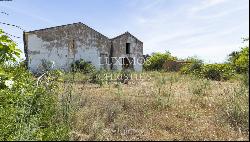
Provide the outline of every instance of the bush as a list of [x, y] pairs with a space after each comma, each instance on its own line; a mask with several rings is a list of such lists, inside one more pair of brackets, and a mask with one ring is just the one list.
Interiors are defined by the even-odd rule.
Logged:
[[249, 87], [249, 72], [247, 72], [247, 73], [242, 76], [244, 76], [243, 79], [243, 83], [244, 85]]
[[91, 73], [90, 78], [90, 83], [99, 84], [97, 85], [103, 86], [105, 82], [106, 81], [107, 81], [105, 77], [105, 75], [106, 71], [104, 70], [97, 70], [99, 71], [95, 71]]
[[[244, 46], [246, 47], [241, 48], [241, 50], [239, 51], [235, 51], [230, 54], [229, 55], [228, 61], [233, 67], [236, 71], [238, 73], [242, 74], [242, 73], [244, 74], [249, 71], [249, 45]], [[249, 41], [249, 38], [245, 38], [247, 39], [244, 39], [244, 43], [245, 42]]]
[[203, 61], [195, 57], [191, 57], [191, 58], [186, 59], [186, 62], [190, 62], [189, 63], [185, 65], [181, 68], [180, 72], [184, 74], [191, 74], [196, 75], [200, 77], [201, 77], [201, 73], [203, 65]]
[[3, 32], [0, 28], [0, 103], [0, 141], [41, 140], [69, 140], [69, 129], [68, 125], [64, 122], [64, 118], [61, 109], [58, 104], [58, 89], [57, 79], [60, 72], [56, 71], [48, 72], [44, 78], [38, 83], [36, 79], [28, 72], [22, 64], [15, 64], [16, 58], [20, 56], [21, 51], [17, 48], [15, 43], [7, 36], [2, 34]]
[[194, 60], [190, 62], [192, 63], [186, 65], [182, 68], [181, 69], [181, 73], [186, 74], [191, 74], [201, 78], [204, 78], [218, 81], [223, 80], [227, 80], [231, 78], [231, 77], [235, 75], [235, 71], [231, 65], [229, 64], [203, 64], [202, 61], [198, 60]]
[[148, 60], [147, 59], [143, 65], [143, 68], [146, 70], [162, 70], [163, 68], [164, 63], [167, 61], [173, 61], [177, 60], [177, 58], [172, 56], [169, 52], [165, 52], [167, 53], [157, 53], [153, 54]]
[[49, 71], [53, 69], [54, 63], [53, 61], [45, 60], [47, 59], [43, 59], [41, 60], [41, 64], [39, 64], [38, 68], [39, 66], [39, 69], [38, 74], [39, 74]]
[[246, 48], [242, 48], [241, 51], [237, 52], [234, 52], [229, 55], [229, 62], [234, 68], [237, 72], [238, 73], [244, 73], [248, 72], [249, 68], [249, 47], [244, 47]]
[[241, 73], [245, 73], [248, 72], [249, 68], [249, 47], [244, 47], [240, 52], [239, 57], [235, 62], [236, 67], [240, 68], [239, 69], [240, 74]]
[[202, 67], [202, 69], [201, 73], [203, 77], [209, 79], [218, 81], [223, 80], [229, 80], [233, 75], [234, 77], [235, 72], [233, 68], [228, 64], [207, 64]]
[[95, 71], [95, 67], [90, 63], [85, 61], [82, 59], [76, 61], [74, 61], [76, 62], [71, 65], [72, 71], [79, 71], [85, 73], [90, 73]]
[[58, 104], [58, 87], [56, 81], [58, 77], [58, 73], [56, 71], [50, 72], [43, 80], [42, 79], [38, 85], [35, 78], [27, 71], [23, 67], [17, 66], [6, 66], [2, 65], [0, 70], [2, 74], [1, 77], [1, 84], [7, 80], [13, 81], [6, 84], [0, 88], [0, 129], [1, 133], [0, 138], [1, 141], [10, 140], [16, 141], [17, 140], [68, 140], [69, 136], [69, 128], [64, 121], [63, 115], [61, 109]]

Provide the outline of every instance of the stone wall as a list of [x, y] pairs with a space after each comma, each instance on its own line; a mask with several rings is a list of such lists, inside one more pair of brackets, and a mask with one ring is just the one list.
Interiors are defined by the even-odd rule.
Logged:
[[[46, 61], [53, 64], [53, 69], [61, 69], [69, 72], [72, 62], [77, 60], [82, 59], [94, 65], [98, 69], [104, 68], [109, 70], [112, 66], [114, 70], [121, 70], [122, 68], [115, 59], [111, 59], [111, 57], [118, 58], [128, 57], [136, 59], [133, 69], [136, 71], [142, 71], [142, 65], [138, 65], [138, 60], [141, 60], [143, 56], [143, 43], [136, 38], [134, 36], [127, 32], [113, 39], [110, 39], [98, 32], [82, 23], [76, 23], [67, 25], [38, 30], [24, 33], [24, 46], [27, 66], [30, 71], [35, 72], [41, 72], [44, 68], [44, 61]], [[126, 43], [131, 43], [131, 54], [126, 54]], [[112, 61], [115, 65], [111, 66]]]
[[85, 25], [81, 23], [74, 24], [68, 25], [40, 30], [24, 33], [25, 42], [27, 47], [25, 48], [27, 53], [26, 57], [27, 57], [28, 68], [34, 72], [40, 72], [42, 64], [41, 61], [45, 59], [49, 61], [54, 62], [54, 68], [58, 69], [69, 70], [72, 62], [81, 58], [87, 61], [92, 63], [97, 69], [101, 68], [99, 57], [102, 54], [108, 57], [109, 55], [111, 44], [110, 40], [106, 37]]
[[[129, 58], [132, 64], [133, 61], [133, 67], [135, 71], [142, 71], [142, 65], [141, 65], [143, 62], [143, 43], [136, 38], [132, 35], [130, 33], [126, 32], [126, 33], [117, 37], [113, 39], [112, 38], [113, 49], [114, 47], [113, 57], [120, 57], [119, 62], [115, 59], [113, 59], [113, 69], [116, 70], [120, 70], [122, 69], [122, 65], [118, 63], [121, 63], [123, 58]], [[126, 43], [130, 43], [130, 54], [126, 54]], [[132, 59], [134, 60], [131, 60]]]

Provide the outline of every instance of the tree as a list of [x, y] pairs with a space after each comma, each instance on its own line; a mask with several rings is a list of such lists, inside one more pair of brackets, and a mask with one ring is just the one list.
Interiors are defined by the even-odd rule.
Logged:
[[21, 50], [17, 48], [17, 46], [8, 36], [4, 34], [3, 30], [0, 29], [0, 64], [3, 63], [11, 61], [9, 62], [15, 62], [17, 57], [20, 57], [21, 51]]
[[[249, 68], [248, 65], [249, 67], [249, 45], [244, 46], [246, 47], [242, 47], [240, 51], [235, 51], [230, 54], [229, 55], [229, 60], [228, 58], [229, 63], [233, 66], [238, 73], [243, 73], [248, 72]], [[248, 42], [249, 40], [249, 38], [244, 38], [243, 40], [244, 42]]]
[[163, 64], [167, 61], [173, 61], [177, 60], [177, 58], [172, 56], [170, 52], [165, 52], [167, 53], [156, 53], [152, 54], [152, 55], [149, 59], [145, 61], [144, 65], [143, 65], [146, 70], [159, 70], [163, 69]]

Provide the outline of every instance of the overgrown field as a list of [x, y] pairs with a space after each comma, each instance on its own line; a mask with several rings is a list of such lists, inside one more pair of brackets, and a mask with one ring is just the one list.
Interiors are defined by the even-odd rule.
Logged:
[[176, 66], [168, 66], [164, 68], [165, 62], [178, 60], [169, 53], [157, 53], [152, 55], [144, 64], [144, 72], [137, 73], [126, 70], [119, 72], [113, 72], [101, 70], [96, 70], [92, 65], [81, 59], [72, 64], [71, 72], [69, 73], [54, 69], [51, 61], [42, 60], [42, 67], [38, 74], [33, 74], [28, 70], [24, 62], [17, 63], [16, 59], [20, 56], [21, 52], [13, 41], [0, 29], [0, 141], [41, 140], [133, 140], [249, 140], [249, 45], [231, 54], [230, 53], [228, 62], [221, 64], [204, 64], [203, 61], [195, 58], [185, 59], [189, 63], [177, 70]]
[[[248, 140], [249, 132], [249, 102], [248, 87], [237, 80], [232, 80], [224, 82], [220, 81], [213, 81], [205, 79], [201, 79], [187, 75], [183, 75], [176, 73], [145, 72], [140, 78], [138, 73], [132, 74], [132, 78], [124, 83], [121, 83], [113, 78], [107, 81], [103, 80], [98, 84], [89, 83], [88, 79], [89, 77], [80, 73], [64, 75], [60, 84], [62, 89], [60, 90], [64, 95], [67, 91], [71, 96], [71, 101], [70, 106], [71, 112], [70, 119], [71, 130], [70, 134], [71, 140]], [[104, 77], [112, 77], [109, 74]]]

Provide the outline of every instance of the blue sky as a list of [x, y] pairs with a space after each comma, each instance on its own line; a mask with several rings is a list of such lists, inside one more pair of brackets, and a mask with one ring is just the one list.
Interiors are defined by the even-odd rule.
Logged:
[[[149, 54], [153, 52], [162, 52], [169, 51], [174, 55], [181, 58], [185, 58], [191, 56], [197, 56], [209, 63], [220, 62], [225, 61], [228, 54], [235, 50], [239, 50], [242, 45], [242, 37], [249, 36], [249, 0], [14, 0], [10, 1], [0, 1], [0, 11], [8, 13], [8, 15], [4, 14], [0, 14], [0, 22], [4, 22], [18, 25], [27, 31], [78, 22], [82, 22], [111, 38], [128, 31], [144, 42], [144, 54]], [[0, 27], [6, 32], [22, 38], [11, 37], [18, 43], [18, 46], [23, 50], [22, 33], [19, 29], [0, 24]]]

